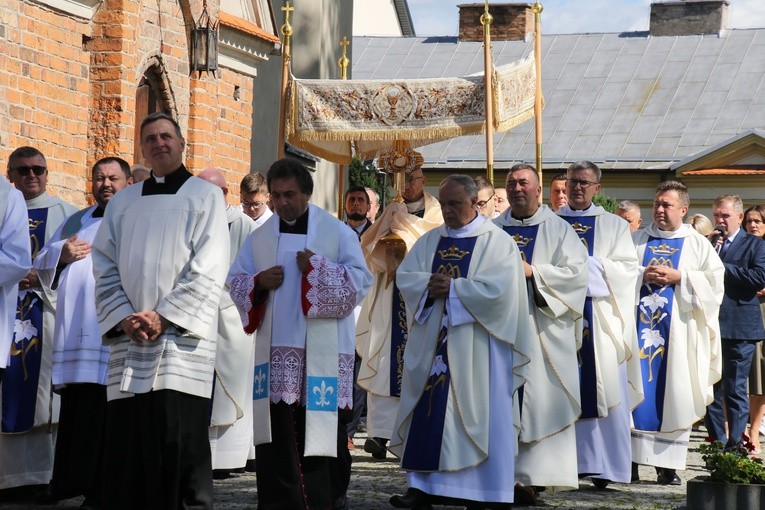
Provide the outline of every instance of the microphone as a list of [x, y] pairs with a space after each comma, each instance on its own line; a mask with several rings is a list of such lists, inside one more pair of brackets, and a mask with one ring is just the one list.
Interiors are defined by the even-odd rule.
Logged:
[[717, 245], [720, 239], [727, 233], [727, 229], [725, 225], [717, 225], [714, 229], [710, 240], [713, 245]]

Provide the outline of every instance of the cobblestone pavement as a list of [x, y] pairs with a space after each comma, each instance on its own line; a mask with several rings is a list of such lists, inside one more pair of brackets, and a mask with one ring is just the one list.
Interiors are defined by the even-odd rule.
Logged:
[[[699, 454], [693, 451], [706, 434], [702, 427], [702, 431], [693, 431], [687, 469], [678, 473], [683, 481], [682, 486], [663, 486], [655, 484], [655, 473], [653, 468], [641, 466], [640, 470], [641, 482], [630, 484], [613, 484], [604, 490], [596, 490], [589, 481], [582, 481], [580, 490], [554, 493], [541, 493], [539, 507], [576, 510], [595, 509], [624, 510], [685, 510], [686, 492], [686, 481], [694, 477], [706, 474]], [[388, 500], [391, 494], [400, 493], [405, 488], [406, 478], [394, 460], [376, 461], [363, 451], [364, 434], [355, 438], [356, 449], [352, 452], [353, 468], [349, 494], [350, 507], [354, 510], [392, 510]], [[257, 497], [254, 474], [248, 473], [215, 482], [215, 508], [219, 510], [255, 510], [257, 506]], [[53, 505], [40, 505], [0, 503], [0, 510], [25, 510], [33, 508], [75, 509], [83, 499], [76, 498]], [[461, 510], [461, 507], [435, 507], [445, 510]]]

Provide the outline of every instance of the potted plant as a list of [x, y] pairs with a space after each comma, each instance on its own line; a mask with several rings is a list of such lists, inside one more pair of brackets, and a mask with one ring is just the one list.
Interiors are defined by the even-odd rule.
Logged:
[[722, 443], [707, 438], [707, 443], [701, 445], [698, 449], [710, 474], [708, 477], [696, 477], [687, 483], [687, 510], [758, 510], [765, 507], [765, 465], [761, 459], [750, 455], [755, 448], [749, 443], [748, 438], [733, 449], [724, 449]]

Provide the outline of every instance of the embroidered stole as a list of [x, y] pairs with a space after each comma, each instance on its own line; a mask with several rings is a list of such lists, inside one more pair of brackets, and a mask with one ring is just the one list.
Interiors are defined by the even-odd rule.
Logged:
[[[444, 315], [436, 346], [430, 373], [420, 398], [413, 411], [410, 429], [402, 459], [402, 469], [416, 471], [438, 471], [440, 463], [441, 447], [449, 397], [450, 379], [448, 352], [448, 332]], [[456, 238], [442, 237], [439, 242], [432, 265], [432, 272], [448, 274], [455, 278], [467, 276], [470, 262], [477, 237]]]
[[83, 218], [85, 218], [91, 210], [95, 210], [95, 208], [91, 206], [81, 210], [75, 213], [66, 219], [62, 228], [59, 240], [65, 240], [76, 234], [81, 230]]
[[[336, 435], [338, 415], [338, 330], [337, 319], [306, 318], [306, 428], [304, 456], [337, 457], [337, 442]], [[256, 426], [254, 430], [254, 444], [270, 443], [272, 439], [270, 424], [271, 344], [273, 323], [282, 319], [273, 316], [274, 292], [270, 292], [266, 308], [264, 320], [257, 332], [253, 388], [253, 415], [264, 419], [263, 426]], [[339, 251], [339, 228], [327, 228], [327, 222], [313, 209], [310, 214], [317, 215], [312, 219], [309, 215], [309, 226], [305, 247], [336, 262]], [[257, 267], [265, 269], [277, 263], [278, 246], [281, 235], [278, 231], [278, 219], [262, 228], [274, 228], [270, 242], [259, 243], [252, 251]]]
[[[532, 264], [534, 250], [539, 224], [526, 226], [518, 225], [511, 225], [503, 226], [503, 230], [509, 234], [514, 240], [520, 251], [522, 260], [530, 264]], [[522, 416], [524, 391], [524, 384], [517, 389], [520, 413]], [[526, 284], [527, 288], [532, 283], [527, 280]]]
[[[667, 359], [670, 337], [670, 331], [675, 285], [660, 286], [644, 284], [641, 288], [640, 297], [637, 313], [637, 330], [641, 343], [640, 360], [645, 400], [632, 412], [635, 429], [647, 431], [660, 431], [662, 423], [666, 384]], [[668, 239], [649, 237], [645, 250], [642, 266], [646, 267], [658, 265], [678, 269], [684, 238]]]
[[[583, 312], [583, 321], [582, 345], [578, 354], [580, 373], [580, 399], [582, 410], [581, 419], [598, 418], [597, 403], [597, 382], [596, 365], [592, 324], [593, 320], [592, 309], [592, 298], [588, 296], [585, 301]], [[560, 216], [565, 220], [570, 223], [587, 250], [589, 256], [593, 256], [595, 235], [596, 216]]]
[[[35, 292], [28, 291], [19, 293], [13, 339], [10, 352], [10, 359], [4, 377], [2, 386], [2, 417], [0, 430], [4, 433], [18, 433], [28, 431], [34, 426], [35, 412], [43, 346], [43, 301]], [[32, 257], [33, 260], [44, 245], [47, 219], [49, 208], [29, 209], [29, 227]]]
[[403, 357], [408, 336], [408, 330], [405, 303], [394, 278], [392, 293], [391, 322], [390, 365], [390, 396], [395, 397], [400, 397], [403, 372]]

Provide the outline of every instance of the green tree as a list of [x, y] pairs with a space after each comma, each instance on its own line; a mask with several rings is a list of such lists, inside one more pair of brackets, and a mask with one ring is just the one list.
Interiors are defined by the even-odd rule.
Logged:
[[595, 205], [603, 207], [607, 211], [611, 213], [615, 213], [618, 202], [615, 198], [606, 195], [601, 193], [592, 198]]
[[348, 177], [348, 182], [349, 186], [359, 186], [368, 187], [374, 189], [380, 197], [380, 203], [382, 208], [387, 202], [388, 190], [386, 189], [382, 180], [378, 178], [378, 173], [376, 167], [371, 162], [366, 164], [358, 158], [354, 158], [349, 166]]

